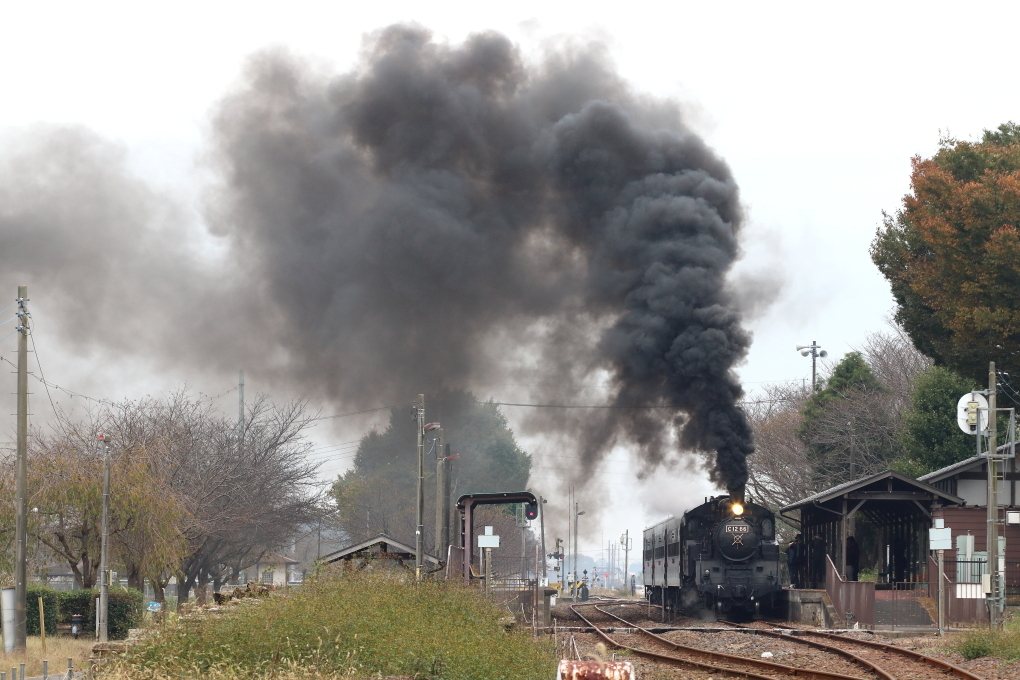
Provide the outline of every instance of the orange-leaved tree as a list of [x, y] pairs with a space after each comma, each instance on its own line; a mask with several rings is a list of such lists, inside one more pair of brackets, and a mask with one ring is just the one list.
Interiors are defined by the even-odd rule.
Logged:
[[904, 197], [902, 209], [893, 216], [887, 215], [871, 247], [872, 259], [890, 283], [898, 306], [896, 317], [920, 351], [961, 374], [985, 383], [990, 359], [997, 362], [997, 368], [1010, 373], [1020, 368], [1020, 125], [1011, 122], [984, 133], [981, 142], [968, 142], [947, 138], [940, 141], [940, 150], [931, 159], [913, 158], [912, 192]]

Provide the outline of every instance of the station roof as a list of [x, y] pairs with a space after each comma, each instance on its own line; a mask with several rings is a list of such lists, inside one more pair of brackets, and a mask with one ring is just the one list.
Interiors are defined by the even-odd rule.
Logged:
[[[354, 555], [360, 552], [367, 551], [378, 546], [379, 549], [372, 551], [406, 555], [413, 558], [416, 553], [416, 549], [396, 540], [384, 533], [382, 533], [374, 537], [323, 556], [320, 560], [325, 563], [332, 563]], [[434, 565], [439, 563], [438, 559], [426, 553], [423, 557], [424, 561]]]
[[936, 471], [929, 473], [918, 478], [921, 482], [934, 483], [942, 480], [955, 474], [963, 471], [976, 464], [982, 464], [987, 459], [983, 456], [973, 456], [969, 458], [950, 465]]
[[824, 491], [812, 495], [781, 509], [781, 513], [822, 505], [845, 497], [855, 500], [891, 500], [918, 501], [939, 499], [945, 504], [964, 504], [963, 499], [936, 488], [927, 483], [892, 470], [888, 470], [838, 485]]

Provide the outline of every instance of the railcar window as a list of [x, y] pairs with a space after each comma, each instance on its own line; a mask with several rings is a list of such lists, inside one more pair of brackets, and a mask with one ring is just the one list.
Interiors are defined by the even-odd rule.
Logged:
[[762, 533], [764, 538], [769, 539], [773, 538], [773, 523], [771, 519], [764, 519], [762, 522]]

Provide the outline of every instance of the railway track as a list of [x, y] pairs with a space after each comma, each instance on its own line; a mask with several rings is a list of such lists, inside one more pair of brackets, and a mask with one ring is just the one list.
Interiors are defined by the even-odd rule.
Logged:
[[[929, 677], [944, 678], [948, 675], [965, 680], [985, 680], [979, 676], [949, 662], [891, 644], [852, 638], [837, 634], [814, 631], [796, 630], [796, 635], [720, 620], [719, 623], [735, 628], [755, 630], [759, 634], [767, 635], [810, 646], [843, 656], [889, 680], [896, 680], [897, 676], [891, 674], [890, 668], [902, 676], [917, 677], [918, 665], [923, 665], [936, 673], [926, 673]], [[831, 642], [822, 642], [816, 638], [822, 638]], [[882, 662], [881, 667], [876, 657]]]
[[[576, 616], [593, 628], [596, 634], [611, 647], [627, 650], [636, 655], [663, 663], [758, 680], [780, 680], [784, 678], [795, 677], [807, 680], [863, 680], [859, 677], [819, 670], [801, 668], [684, 645], [669, 640], [605, 610], [597, 602], [581, 605], [572, 605], [571, 609]], [[655, 645], [668, 648], [672, 654], [627, 645], [606, 633], [601, 626], [582, 614], [578, 609], [584, 607], [592, 607], [601, 614], [622, 622], [654, 641]], [[896, 680], [891, 675], [884, 680]]]

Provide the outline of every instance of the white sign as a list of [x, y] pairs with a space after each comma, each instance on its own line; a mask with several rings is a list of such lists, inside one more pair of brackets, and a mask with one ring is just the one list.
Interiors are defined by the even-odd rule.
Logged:
[[[986, 399], [983, 395], [975, 393], [967, 393], [958, 400], [957, 410], [958, 424], [961, 430], [968, 434], [975, 434], [979, 431], [982, 432], [987, 429], [988, 419], [988, 404]], [[971, 402], [976, 402], [976, 413], [972, 417], [970, 413]], [[977, 422], [976, 427], [970, 423], [976, 415]]]
[[952, 550], [951, 528], [929, 528], [929, 532], [930, 550]]
[[499, 535], [477, 535], [478, 547], [483, 548], [499, 548]]

